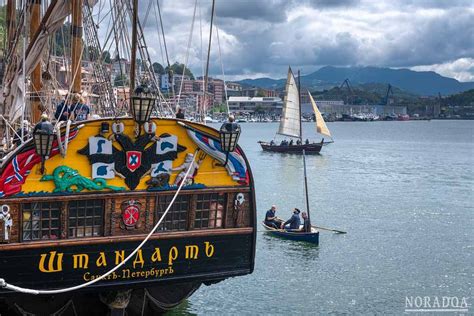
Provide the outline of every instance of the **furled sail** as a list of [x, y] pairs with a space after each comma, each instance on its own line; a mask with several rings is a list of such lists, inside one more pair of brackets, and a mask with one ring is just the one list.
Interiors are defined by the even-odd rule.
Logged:
[[310, 92], [308, 91], [313, 109], [315, 114], [316, 122], [316, 128], [317, 132], [323, 135], [330, 137], [332, 137], [330, 132], [323, 118], [321, 113], [318, 108]]
[[286, 85], [286, 94], [283, 105], [282, 117], [280, 123], [278, 134], [295, 137], [301, 137], [300, 124], [300, 109], [298, 87], [292, 71], [289, 67]]
[[49, 37], [61, 28], [66, 17], [70, 14], [71, 0], [56, 0], [51, 3], [40, 24], [40, 28], [30, 42], [25, 55], [25, 65], [24, 70], [21, 62], [17, 63], [13, 62], [9, 64], [6, 70], [4, 83], [3, 100], [5, 103], [5, 110], [9, 115], [9, 120], [11, 124], [20, 118], [25, 109], [25, 101], [23, 97], [25, 89], [24, 82], [24, 74], [29, 75], [41, 60], [41, 56], [45, 50]]

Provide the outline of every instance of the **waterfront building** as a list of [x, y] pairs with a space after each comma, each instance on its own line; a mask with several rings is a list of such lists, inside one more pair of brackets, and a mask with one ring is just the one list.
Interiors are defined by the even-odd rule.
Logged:
[[232, 82], [227, 82], [226, 85], [227, 91], [227, 95], [228, 97], [235, 96], [242, 96], [242, 87], [240, 84]]
[[177, 76], [177, 79], [176, 76], [174, 80], [175, 82], [175, 90], [178, 94], [179, 93], [181, 85], [182, 82], [182, 87], [181, 94], [192, 94], [194, 90], [193, 89], [194, 81], [188, 76]]
[[236, 113], [244, 112], [253, 113], [257, 111], [257, 110], [261, 110], [271, 115], [277, 115], [281, 114], [283, 103], [282, 99], [278, 97], [252, 97], [242, 96], [240, 97], [230, 97], [228, 102], [230, 111]]
[[225, 91], [224, 84], [223, 80], [210, 78], [210, 85], [209, 89], [210, 91], [213, 95], [214, 104], [223, 104], [225, 101]]
[[[321, 112], [330, 115], [354, 114], [361, 113], [370, 113], [378, 115], [384, 115], [395, 114], [400, 115], [407, 114], [407, 106], [380, 105], [364, 105], [344, 104], [344, 101], [340, 100], [316, 100], [316, 103]], [[313, 110], [310, 103], [303, 103], [302, 106], [302, 114], [312, 114]]]
[[277, 91], [273, 90], [256, 87], [251, 87], [253, 88], [249, 88], [243, 89], [242, 88], [240, 96], [253, 97], [279, 97], [279, 95]]
[[[212, 103], [215, 105], [219, 104], [223, 104], [225, 100], [224, 96], [225, 94], [224, 88], [224, 84], [223, 80], [208, 77], [208, 84], [206, 93], [211, 96]], [[202, 95], [204, 82], [202, 76], [193, 81], [193, 93]]]
[[167, 92], [167, 91], [171, 90], [171, 86], [175, 84], [175, 76], [172, 77], [170, 81], [169, 74], [167, 73], [160, 75], [160, 89]]

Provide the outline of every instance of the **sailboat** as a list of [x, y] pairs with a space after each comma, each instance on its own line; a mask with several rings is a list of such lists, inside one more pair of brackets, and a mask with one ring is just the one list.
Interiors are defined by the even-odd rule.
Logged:
[[[11, 121], [28, 117], [35, 127], [31, 135], [10, 148], [0, 162], [0, 315], [155, 315], [176, 306], [204, 284], [210, 285], [229, 278], [252, 273], [254, 268], [256, 243], [256, 207], [254, 183], [251, 170], [242, 148], [237, 145], [241, 127], [229, 120], [218, 130], [205, 125], [184, 120], [159, 116], [157, 93], [137, 76], [137, 50], [143, 48], [139, 43], [138, 1], [115, 1], [114, 5], [131, 5], [133, 16], [129, 106], [124, 108], [128, 115], [112, 115], [79, 121], [53, 122], [53, 113], [43, 113], [36, 101], [28, 109], [23, 101], [24, 79], [18, 80], [21, 75], [29, 76], [33, 68], [42, 69], [39, 60], [45, 51], [45, 45], [71, 12], [73, 24], [72, 93], [81, 92], [82, 13], [89, 4], [80, 0], [53, 0], [40, 24], [38, 19], [22, 70], [19, 66], [5, 81], [8, 94], [2, 114]], [[40, 12], [40, 1], [32, 1], [35, 12]], [[18, 1], [9, 0], [11, 6]]]
[[[319, 142], [303, 141], [302, 128], [300, 84], [296, 84], [296, 80], [290, 67], [288, 71], [286, 86], [286, 94], [283, 105], [282, 115], [279, 128], [277, 134], [297, 139], [296, 142], [290, 141], [290, 143], [283, 141], [277, 145], [273, 140], [269, 142], [263, 141], [258, 141], [264, 151], [284, 153], [296, 153], [301, 154], [304, 149], [307, 154], [318, 154], [324, 145], [333, 142], [331, 134], [314, 100], [308, 91], [316, 119], [316, 131], [321, 134], [331, 138], [331, 142], [324, 142], [324, 138]], [[300, 76], [297, 77], [299, 81]]]

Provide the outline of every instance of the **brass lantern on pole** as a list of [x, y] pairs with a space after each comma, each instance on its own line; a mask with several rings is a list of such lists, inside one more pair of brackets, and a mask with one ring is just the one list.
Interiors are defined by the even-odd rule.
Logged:
[[240, 136], [241, 130], [240, 125], [234, 121], [234, 117], [230, 116], [227, 122], [223, 123], [220, 129], [219, 134], [221, 146], [222, 150], [226, 153], [226, 160], [224, 166], [226, 165], [228, 161], [229, 153], [234, 151], [237, 145]]
[[52, 149], [52, 145], [54, 138], [54, 126], [47, 120], [48, 118], [44, 113], [41, 117], [41, 122], [35, 125], [33, 132], [33, 136], [36, 152], [41, 158], [41, 167], [40, 171], [43, 175], [44, 171], [44, 166], [45, 160], [49, 158]]
[[131, 97], [131, 105], [130, 107], [132, 116], [136, 122], [140, 126], [149, 121], [155, 102], [155, 96], [148, 87], [144, 86], [140, 86], [135, 89], [134, 93]]

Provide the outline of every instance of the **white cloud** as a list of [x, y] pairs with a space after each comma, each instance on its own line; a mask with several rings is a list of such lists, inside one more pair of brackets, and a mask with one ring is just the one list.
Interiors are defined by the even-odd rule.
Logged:
[[[343, 66], [374, 66], [434, 70], [448, 76], [464, 80], [473, 80], [474, 69], [464, 61], [471, 61], [474, 53], [474, 2], [470, 0], [406, 0], [390, 1], [368, 0], [233, 0], [235, 1], [216, 1], [217, 16], [215, 20], [220, 32], [222, 55], [227, 75], [237, 77], [243, 76], [254, 77], [258, 74], [267, 74], [272, 77], [284, 77], [288, 64], [306, 71], [326, 65]], [[184, 62], [195, 0], [161, 1], [163, 20], [170, 60]], [[202, 24], [203, 50], [206, 56], [209, 27], [211, 1], [199, 0], [202, 19], [197, 17], [189, 60], [189, 67], [195, 72], [200, 74], [202, 69], [200, 30], [200, 19]], [[154, 10], [149, 10], [149, 18], [144, 31], [153, 61], [164, 62]], [[211, 75], [221, 74], [216, 37], [214, 33], [211, 55]], [[149, 2], [141, 0], [141, 6], [146, 9]], [[142, 9], [141, 17], [146, 16]]]
[[456, 79], [462, 82], [474, 81], [474, 58], [461, 58], [456, 60], [439, 64], [417, 66], [410, 68], [416, 71], [433, 71], [447, 77], [451, 77]]

